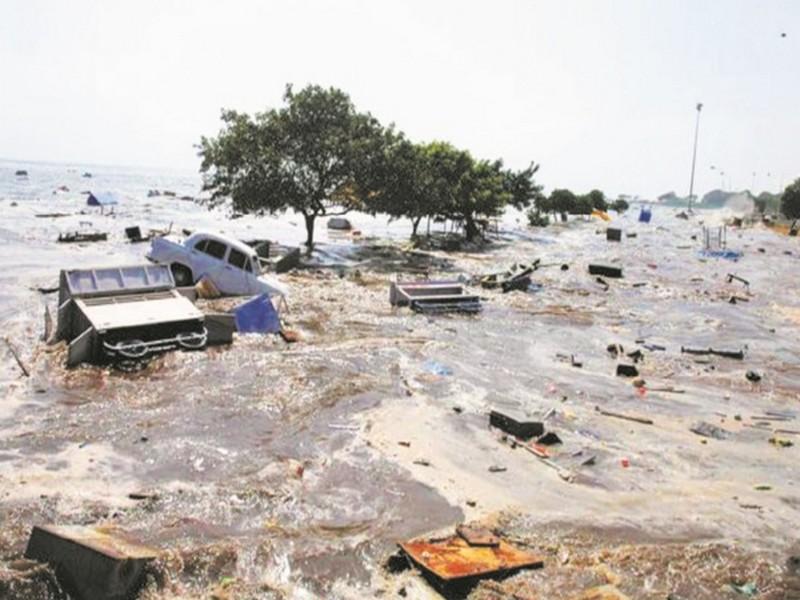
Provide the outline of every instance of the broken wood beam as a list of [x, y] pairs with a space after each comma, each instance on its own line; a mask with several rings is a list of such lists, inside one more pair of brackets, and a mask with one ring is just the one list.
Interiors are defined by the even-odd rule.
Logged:
[[595, 409], [598, 413], [604, 416], [612, 417], [630, 421], [635, 422], [642, 424], [653, 425], [654, 423], [651, 419], [623, 414], [609, 411], [602, 409], [598, 406], [596, 406]]

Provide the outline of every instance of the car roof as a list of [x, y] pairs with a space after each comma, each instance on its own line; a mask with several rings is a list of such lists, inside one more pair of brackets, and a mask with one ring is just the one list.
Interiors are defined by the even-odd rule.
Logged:
[[218, 233], [203, 231], [194, 233], [186, 239], [187, 245], [193, 246], [199, 239], [212, 239], [223, 243], [236, 249], [250, 257], [254, 256], [256, 253], [254, 249], [246, 244], [235, 238]]

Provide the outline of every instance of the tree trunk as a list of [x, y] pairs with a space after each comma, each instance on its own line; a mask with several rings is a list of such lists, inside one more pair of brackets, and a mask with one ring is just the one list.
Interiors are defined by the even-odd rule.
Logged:
[[303, 213], [307, 234], [307, 239], [305, 243], [309, 252], [313, 249], [314, 237], [314, 227], [315, 223], [316, 213], [308, 213], [310, 214]]
[[478, 228], [472, 216], [473, 215], [465, 215], [465, 236], [467, 241], [473, 241], [480, 233]]
[[417, 235], [418, 227], [421, 221], [422, 218], [423, 217], [419, 216], [412, 219], [412, 237], [417, 237]]

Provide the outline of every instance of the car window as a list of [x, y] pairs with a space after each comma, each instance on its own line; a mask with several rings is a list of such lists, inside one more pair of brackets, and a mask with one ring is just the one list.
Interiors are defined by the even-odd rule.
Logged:
[[227, 246], [220, 242], [215, 240], [209, 239], [207, 241], [207, 245], [200, 250], [211, 256], [218, 259], [223, 259], [227, 250]]
[[208, 239], [202, 239], [194, 245], [194, 249], [205, 252], [205, 249], [207, 245], [208, 241]]
[[248, 257], [243, 253], [233, 248], [232, 247], [228, 258], [228, 262], [232, 265], [240, 269], [246, 269], [245, 265], [249, 265]]

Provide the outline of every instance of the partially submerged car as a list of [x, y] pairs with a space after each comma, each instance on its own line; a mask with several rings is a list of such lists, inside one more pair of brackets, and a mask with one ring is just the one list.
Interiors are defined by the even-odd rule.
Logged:
[[68, 342], [67, 366], [74, 366], [84, 362], [100, 364], [134, 362], [148, 359], [152, 355], [175, 349], [194, 350], [204, 348], [208, 340], [204, 314], [186, 297], [178, 291], [168, 265], [143, 265], [63, 270], [60, 275], [57, 339]]
[[241, 241], [223, 235], [206, 232], [197, 232], [188, 237], [180, 243], [165, 237], [158, 237], [152, 240], [150, 251], [146, 258], [154, 262], [169, 265], [176, 284], [179, 287], [192, 285], [204, 278], [208, 278], [223, 295], [244, 295], [267, 294], [271, 296], [286, 296], [286, 289], [278, 282], [263, 275], [258, 255], [254, 249]]

